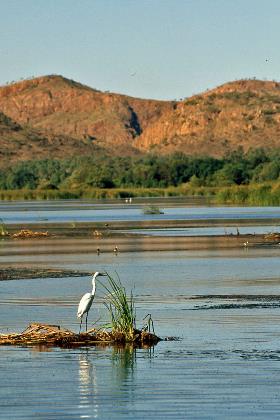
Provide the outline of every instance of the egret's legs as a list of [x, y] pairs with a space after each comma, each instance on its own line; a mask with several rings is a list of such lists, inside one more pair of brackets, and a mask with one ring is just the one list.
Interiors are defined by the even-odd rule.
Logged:
[[87, 311], [86, 318], [86, 333], [87, 331], [87, 323], [88, 313]]
[[79, 335], [81, 331], [82, 321], [83, 317], [81, 317], [80, 327], [79, 331]]

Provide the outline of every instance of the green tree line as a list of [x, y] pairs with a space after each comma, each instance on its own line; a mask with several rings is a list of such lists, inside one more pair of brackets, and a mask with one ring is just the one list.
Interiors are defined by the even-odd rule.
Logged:
[[165, 156], [148, 155], [139, 157], [113, 157], [105, 156], [83, 157], [74, 157], [70, 159], [60, 160], [54, 159], [23, 161], [0, 170], [0, 190], [39, 189], [50, 189], [101, 188], [163, 188], [182, 185], [188, 183], [194, 186], [223, 187], [235, 185], [246, 185], [279, 180], [280, 174], [280, 150], [272, 151], [266, 151], [262, 149], [255, 149], [245, 154], [242, 150], [235, 151], [228, 156], [220, 159], [209, 157], [191, 157], [181, 153]]

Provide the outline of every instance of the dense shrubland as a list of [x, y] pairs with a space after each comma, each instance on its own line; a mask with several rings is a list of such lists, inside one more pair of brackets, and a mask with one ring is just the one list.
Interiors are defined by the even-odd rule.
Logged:
[[262, 203], [279, 204], [280, 176], [280, 150], [268, 152], [260, 149], [250, 151], [246, 154], [239, 150], [221, 159], [209, 157], [196, 158], [177, 153], [169, 156], [160, 156], [148, 155], [140, 157], [111, 157], [107, 156], [85, 157], [75, 157], [65, 160], [59, 160], [53, 159], [21, 162], [17, 164], [0, 170], [0, 189], [2, 193], [1, 198], [9, 198], [6, 193], [13, 190], [20, 190], [22, 198], [41, 198], [120, 197], [128, 195], [149, 195], [146, 189], [150, 190], [151, 195], [173, 195], [196, 194], [205, 195], [213, 194], [222, 201], [235, 202], [250, 202], [254, 204], [258, 200]]

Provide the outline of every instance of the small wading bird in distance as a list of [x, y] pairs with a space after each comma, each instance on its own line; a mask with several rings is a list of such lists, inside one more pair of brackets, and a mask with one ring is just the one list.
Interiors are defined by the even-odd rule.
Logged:
[[78, 308], [77, 315], [78, 318], [81, 318], [79, 333], [80, 335], [82, 325], [83, 315], [86, 314], [86, 333], [87, 331], [87, 323], [88, 313], [92, 305], [93, 300], [95, 295], [96, 285], [96, 281], [95, 281], [98, 276], [106, 276], [106, 274], [103, 274], [99, 272], [95, 272], [92, 279], [92, 284], [93, 288], [91, 293], [89, 292], [83, 295], [83, 296], [80, 301]]

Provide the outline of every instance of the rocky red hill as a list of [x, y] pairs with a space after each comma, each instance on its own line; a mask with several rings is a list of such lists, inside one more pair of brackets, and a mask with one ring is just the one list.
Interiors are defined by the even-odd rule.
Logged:
[[135, 146], [143, 150], [156, 150], [161, 153], [168, 153], [175, 150], [184, 152], [188, 154], [199, 154], [210, 155], [220, 157], [241, 146], [246, 151], [250, 148], [276, 148], [280, 147], [280, 83], [274, 82], [251, 80], [242, 80], [235, 82], [228, 83], [203, 94], [194, 96], [178, 103], [175, 109], [169, 110], [154, 123], [149, 125], [141, 137], [137, 139]]
[[221, 156], [242, 146], [245, 151], [254, 147], [275, 148], [280, 147], [280, 84], [275, 82], [252, 80], [244, 80], [228, 83], [217, 88], [179, 102], [139, 99], [113, 93], [101, 92], [60, 76], [48, 76], [23, 81], [6, 86], [0, 87], [0, 129], [1, 161], [12, 159], [16, 160], [49, 157], [63, 157], [81, 154], [93, 153], [101, 149], [113, 154], [126, 155], [141, 152], [169, 153], [181, 151], [191, 155], [203, 155]]
[[1, 166], [22, 160], [43, 159], [51, 157], [61, 158], [70, 157], [74, 155], [82, 155], [90, 153], [100, 153], [99, 149], [93, 145], [82, 141], [77, 140], [68, 136], [58, 135], [54, 135], [48, 136], [48, 133], [42, 133], [39, 131], [28, 126], [22, 126], [1, 112], [0, 113], [0, 164]]
[[172, 105], [168, 102], [151, 100], [144, 100], [132, 98], [122, 95], [101, 92], [60, 76], [48, 76], [20, 82], [0, 88], [0, 110], [19, 124], [39, 130], [47, 134], [49, 138], [53, 136], [61, 135], [101, 146], [106, 148], [115, 153], [120, 149], [126, 153], [130, 153], [134, 145], [133, 139], [140, 135], [147, 125], [158, 119], [166, 109], [170, 109]]

